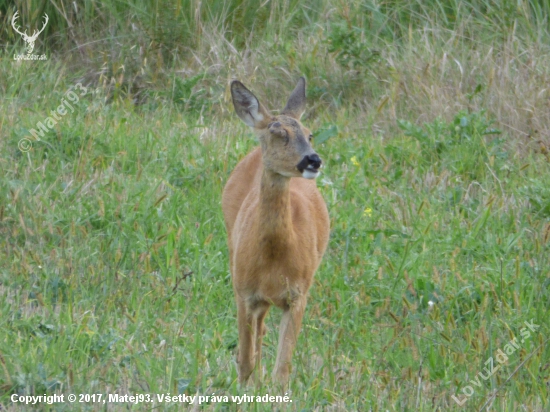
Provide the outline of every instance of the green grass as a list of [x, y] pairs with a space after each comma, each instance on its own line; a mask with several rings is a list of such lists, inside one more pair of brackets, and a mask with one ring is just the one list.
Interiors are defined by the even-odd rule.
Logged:
[[[479, 11], [450, 2], [417, 3], [385, 2], [376, 8], [368, 2], [335, 3], [325, 0], [302, 12], [293, 1], [257, 13], [258, 27], [245, 2], [213, 2], [199, 20], [166, 9], [158, 15], [172, 21], [162, 32], [130, 30], [130, 21], [149, 22], [156, 16], [141, 2], [104, 3], [65, 18], [46, 4], [52, 23], [46, 42], [35, 47], [50, 52], [47, 62], [14, 62], [12, 56], [23, 48], [4, 27], [6, 45], [0, 63], [0, 289], [0, 404], [9, 410], [26, 409], [9, 401], [12, 394], [99, 393], [217, 395], [291, 395], [289, 410], [374, 411], [512, 410], [544, 411], [549, 408], [550, 204], [548, 142], [550, 112], [544, 87], [550, 80], [546, 3], [524, 2], [518, 10], [490, 9], [494, 3], [472, 3]], [[238, 77], [272, 109], [280, 107], [300, 74], [307, 75], [309, 108], [302, 121], [317, 137], [316, 149], [326, 163], [318, 185], [331, 211], [331, 244], [313, 283], [294, 362], [289, 391], [272, 385], [269, 376], [274, 364], [280, 314], [275, 308], [268, 317], [264, 354], [265, 377], [263, 387], [238, 388], [235, 363], [237, 339], [236, 316], [220, 202], [224, 184], [238, 161], [256, 145], [254, 137], [232, 111], [228, 81]], [[66, 91], [80, 81], [89, 89], [69, 113], [25, 153], [17, 144], [58, 106]], [[490, 379], [478, 375], [514, 337], [524, 340]], [[209, 402], [199, 410], [272, 410], [272, 404], [234, 405]], [[89, 23], [78, 37], [56, 38], [71, 18]], [[79, 410], [123, 410], [126, 405], [85, 404], [79, 404]], [[527, 337], [521, 331], [530, 320], [541, 327]], [[21, 21], [39, 6], [31, 2], [22, 6]], [[470, 385], [474, 391], [462, 408], [451, 397], [463, 398]], [[189, 49], [179, 50], [182, 35], [194, 35]], [[158, 410], [180, 410], [176, 404], [156, 403]], [[55, 410], [75, 410], [67, 403], [55, 405]], [[12, 10], [0, 4], [7, 22]], [[91, 43], [100, 31], [105, 42]], [[191, 3], [173, 2], [183, 10]], [[91, 44], [74, 50], [75, 42]]]

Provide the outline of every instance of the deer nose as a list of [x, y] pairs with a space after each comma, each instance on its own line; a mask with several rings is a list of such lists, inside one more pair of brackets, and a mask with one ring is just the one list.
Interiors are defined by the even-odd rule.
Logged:
[[320, 157], [316, 154], [314, 154], [312, 155], [306, 156], [308, 163], [308, 165], [314, 167], [312, 168], [317, 169], [321, 167], [322, 161]]
[[307, 169], [311, 170], [315, 170], [319, 169], [322, 163], [322, 161], [319, 156], [315, 153], [313, 154], [304, 156], [303, 158], [297, 166], [297, 167], [301, 173], [302, 172]]

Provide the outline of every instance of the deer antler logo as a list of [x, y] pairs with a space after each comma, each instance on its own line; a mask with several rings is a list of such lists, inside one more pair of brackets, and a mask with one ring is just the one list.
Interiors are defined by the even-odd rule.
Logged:
[[13, 16], [11, 23], [15, 31], [22, 36], [23, 40], [27, 43], [26, 47], [27, 51], [27, 55], [31, 54], [34, 48], [35, 42], [38, 36], [45, 28], [49, 20], [49, 18], [47, 14], [44, 15], [45, 19], [43, 26], [39, 31], [35, 30], [32, 36], [27, 35], [25, 30], [23, 34], [16, 25], [16, 20], [18, 17], [18, 11]]

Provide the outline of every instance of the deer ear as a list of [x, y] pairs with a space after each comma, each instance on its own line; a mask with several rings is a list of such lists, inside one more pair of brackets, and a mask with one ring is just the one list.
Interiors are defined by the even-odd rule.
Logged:
[[237, 114], [249, 127], [262, 128], [266, 127], [268, 121], [270, 116], [266, 109], [261, 104], [257, 98], [239, 81], [236, 80], [231, 83], [231, 91], [233, 103]]
[[281, 113], [299, 120], [304, 112], [306, 104], [306, 94], [305, 96], [306, 81], [304, 77], [300, 77], [296, 86], [289, 98], [285, 107]]

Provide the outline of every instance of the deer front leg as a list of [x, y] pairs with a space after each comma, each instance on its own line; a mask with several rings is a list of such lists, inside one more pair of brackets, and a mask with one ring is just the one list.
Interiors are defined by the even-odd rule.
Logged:
[[255, 356], [256, 360], [255, 371], [256, 369], [255, 378], [255, 384], [259, 387], [261, 379], [261, 375], [262, 371], [261, 367], [262, 347], [263, 338], [266, 331], [264, 321], [265, 317], [269, 310], [270, 305], [266, 302], [262, 302], [257, 304], [253, 311], [254, 321], [256, 325], [255, 346]]
[[254, 366], [254, 337], [256, 330], [256, 326], [252, 320], [251, 314], [248, 310], [246, 303], [243, 298], [236, 295], [237, 301], [238, 335], [239, 333], [238, 355], [237, 359], [238, 367], [239, 382], [242, 384], [246, 384]]
[[300, 331], [306, 303], [306, 297], [300, 297], [294, 301], [284, 310], [280, 326], [279, 340], [276, 361], [273, 376], [274, 380], [282, 384], [286, 384], [290, 373], [291, 360], [293, 351]]

